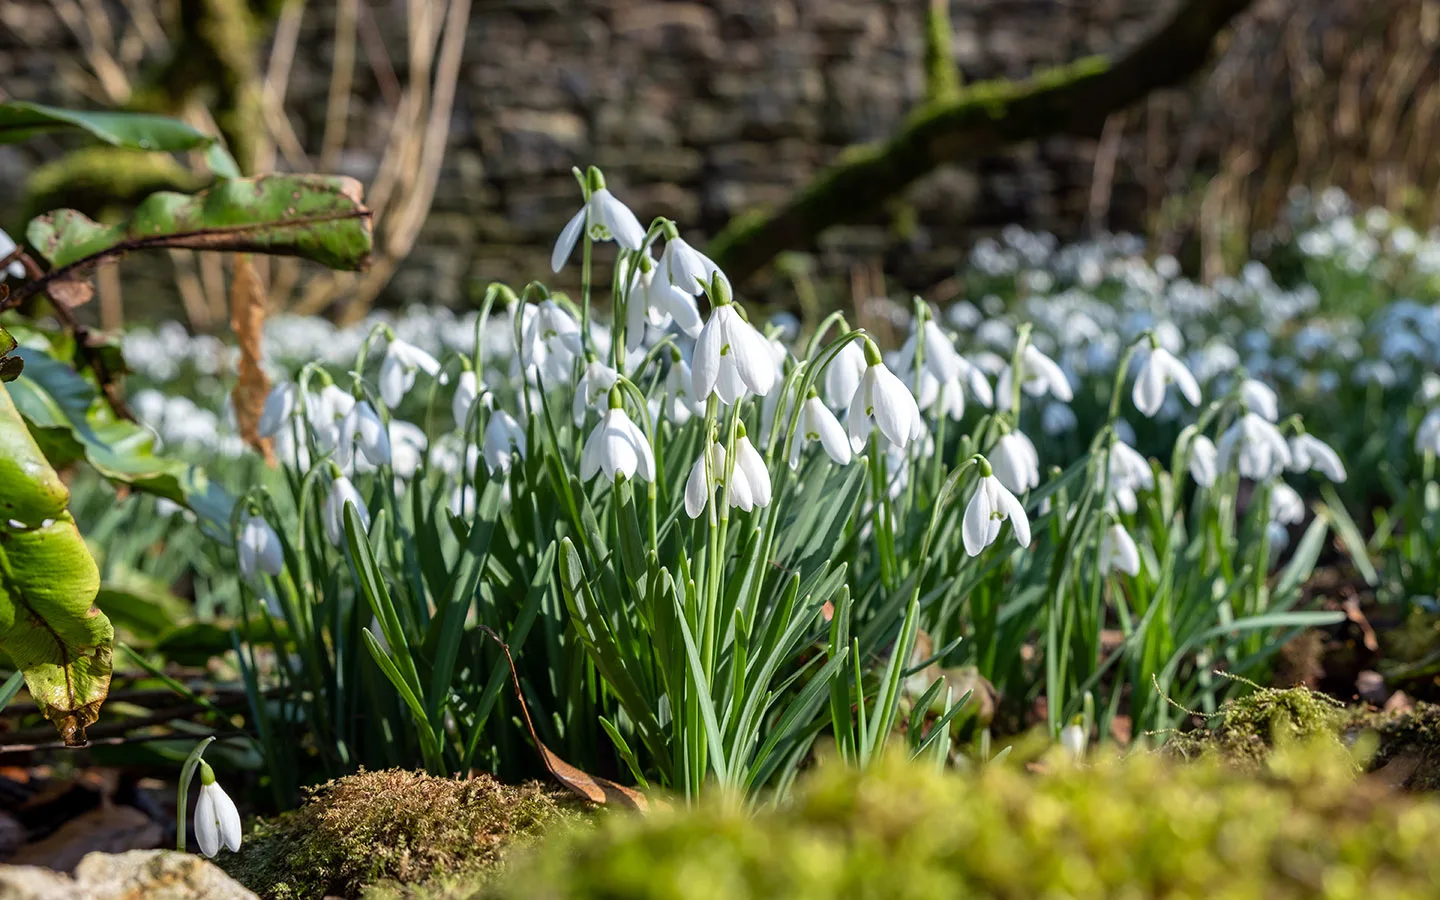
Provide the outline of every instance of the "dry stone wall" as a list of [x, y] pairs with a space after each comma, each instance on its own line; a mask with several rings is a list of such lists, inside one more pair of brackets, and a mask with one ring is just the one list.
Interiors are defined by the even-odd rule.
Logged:
[[[782, 201], [848, 145], [886, 136], [923, 97], [923, 0], [474, 0], [449, 148], [436, 199], [417, 249], [393, 281], [387, 300], [461, 303], [474, 286], [495, 278], [516, 282], [547, 272], [548, 245], [578, 202], [570, 166], [596, 162], [640, 216], [671, 215], [696, 237], [712, 234], [737, 212]], [[1081, 228], [1093, 169], [1094, 141], [1055, 138], [970, 167], [935, 172], [885, 215], [826, 234], [817, 257], [823, 272], [841, 274], [854, 262], [880, 262], [906, 286], [921, 287], [951, 272], [978, 231], [1014, 221], [1071, 234]], [[951, 0], [955, 57], [965, 80], [1018, 76], [1088, 54], [1114, 52], [1135, 42], [1174, 5], [1170, 0]], [[0, 1], [0, 86], [11, 96], [82, 104], [82, 47], [48, 0]], [[332, 55], [333, 3], [309, 3], [286, 104], [302, 143], [319, 145]], [[362, 59], [341, 170], [365, 179], [374, 172], [389, 119], [379, 84]], [[404, 72], [405, 2], [368, 0], [396, 71]], [[15, 195], [38, 156], [54, 148], [43, 143], [0, 150], [0, 196]]]

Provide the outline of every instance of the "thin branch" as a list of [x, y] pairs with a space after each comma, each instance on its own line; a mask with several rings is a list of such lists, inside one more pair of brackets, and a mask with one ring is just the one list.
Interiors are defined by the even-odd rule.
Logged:
[[1252, 0], [1188, 0], [1162, 28], [1117, 62], [1101, 57], [1081, 60], [1018, 82], [977, 83], [963, 90], [954, 101], [923, 106], [887, 142], [857, 147], [843, 153], [839, 161], [775, 213], [737, 216], [711, 243], [711, 254], [735, 282], [745, 280], [782, 251], [803, 248], [830, 226], [862, 217], [939, 165], [984, 156], [1021, 142], [1058, 134], [1095, 136], [1108, 117], [1158, 89], [1182, 82], [1204, 66], [1216, 37]]

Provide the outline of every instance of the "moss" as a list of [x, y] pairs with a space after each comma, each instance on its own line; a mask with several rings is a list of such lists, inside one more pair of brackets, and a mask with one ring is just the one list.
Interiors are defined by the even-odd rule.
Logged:
[[642, 817], [612, 817], [592, 831], [562, 837], [518, 858], [477, 895], [490, 898], [685, 898], [696, 900], [967, 897], [1007, 898], [1202, 897], [1431, 897], [1440, 862], [1432, 848], [1440, 837], [1440, 806], [1359, 785], [1327, 748], [1316, 754], [1294, 745], [1275, 756], [1284, 777], [1244, 775], [1213, 758], [1190, 765], [1153, 753], [1100, 762], [1093, 767], [1055, 766], [1038, 776], [1017, 765], [991, 765], [970, 777], [896, 764], [864, 776], [836, 767], [824, 766], [786, 803], [751, 814], [719, 801]]
[[1226, 702], [1212, 720], [1210, 727], [1173, 735], [1165, 745], [1166, 753], [1185, 759], [1214, 755], [1234, 766], [1251, 771], [1257, 770], [1266, 764], [1277, 746], [1298, 742], [1323, 744], [1342, 750], [1341, 731], [1346, 719], [1344, 707], [1332, 698], [1303, 687], [1285, 689], [1259, 688], [1249, 695]]
[[240, 853], [224, 857], [223, 864], [231, 875], [265, 898], [357, 897], [364, 888], [388, 880], [417, 885], [461, 873], [479, 881], [513, 844], [577, 818], [568, 799], [536, 783], [509, 788], [487, 776], [464, 779], [446, 779], [413, 772], [389, 770], [345, 777], [315, 789], [300, 809], [256, 826]]
[[1440, 706], [1420, 702], [1413, 709], [1385, 712], [1366, 709], [1349, 711], [1345, 725], [1346, 732], [1354, 737], [1372, 732], [1377, 738], [1377, 748], [1369, 766], [1372, 771], [1383, 773], [1390, 783], [1409, 790], [1430, 792], [1440, 790]]
[[155, 192], [167, 190], [191, 193], [206, 187], [210, 180], [185, 169], [170, 155], [141, 151], [130, 151], [107, 147], [89, 147], [71, 153], [37, 168], [27, 181], [25, 206], [27, 219], [56, 208], [74, 208], [94, 218], [107, 218], [108, 212], [124, 208]]

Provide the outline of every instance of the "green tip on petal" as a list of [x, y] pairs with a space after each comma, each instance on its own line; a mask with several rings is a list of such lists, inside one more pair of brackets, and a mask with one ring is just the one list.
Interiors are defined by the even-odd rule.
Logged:
[[883, 358], [876, 344], [868, 336], [864, 340], [864, 349], [866, 362], [868, 366], [874, 366], [879, 365], [883, 362]]

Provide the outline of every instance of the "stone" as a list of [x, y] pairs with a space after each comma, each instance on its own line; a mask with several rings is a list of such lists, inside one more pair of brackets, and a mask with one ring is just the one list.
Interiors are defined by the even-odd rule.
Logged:
[[118, 854], [90, 853], [81, 860], [73, 876], [36, 866], [0, 866], [0, 900], [131, 900], [142, 897], [146, 900], [257, 900], [256, 895], [233, 880], [215, 865], [202, 857], [173, 851], [136, 850]]
[[41, 840], [22, 847], [9, 861], [15, 864], [40, 866], [57, 871], [71, 871], [91, 852], [117, 853], [123, 851], [151, 849], [159, 845], [163, 837], [162, 827], [138, 809], [124, 804], [93, 808], [68, 821], [52, 834]]

